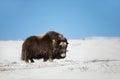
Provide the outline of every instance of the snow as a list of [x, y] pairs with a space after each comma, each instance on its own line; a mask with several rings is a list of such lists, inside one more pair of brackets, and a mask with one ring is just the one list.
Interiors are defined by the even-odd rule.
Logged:
[[61, 59], [59, 60], [55, 59], [54, 62], [43, 62], [43, 60], [35, 60], [35, 63], [26, 63], [20, 59], [21, 53], [21, 47], [23, 42], [22, 40], [12, 41], [0, 41], [0, 79], [29, 79], [49, 79], [47, 78], [54, 79], [81, 79], [120, 79], [120, 37], [90, 37], [92, 38], [76, 39], [69, 39], [68, 42], [69, 42], [67, 56], [65, 59]]

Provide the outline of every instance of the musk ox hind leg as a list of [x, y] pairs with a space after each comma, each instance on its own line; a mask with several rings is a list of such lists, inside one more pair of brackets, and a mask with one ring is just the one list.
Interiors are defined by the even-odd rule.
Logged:
[[26, 61], [24, 62], [29, 63], [29, 60], [27, 56], [26, 50], [22, 49], [21, 60]]
[[25, 62], [28, 63], [29, 63], [29, 60], [30, 60], [31, 63], [34, 63], [34, 60], [33, 59], [26, 59]]
[[29, 63], [29, 61], [32, 63], [34, 63], [34, 60], [31, 58], [26, 58], [25, 61], [27, 63]]
[[32, 58], [30, 59], [31, 63], [34, 63], [34, 60]]
[[26, 61], [24, 62], [29, 63], [28, 54], [28, 53], [26, 49], [24, 46], [24, 45], [23, 43], [22, 47], [21, 60]]
[[29, 63], [29, 59], [30, 60], [32, 64], [34, 61], [32, 57], [33, 56], [29, 56], [31, 55], [26, 51], [27, 50], [23, 48], [22, 50], [21, 59], [22, 60], [26, 62], [27, 63]]

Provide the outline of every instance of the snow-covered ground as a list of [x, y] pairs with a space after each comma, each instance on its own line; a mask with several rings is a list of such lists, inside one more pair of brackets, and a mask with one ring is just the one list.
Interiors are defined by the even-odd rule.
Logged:
[[120, 37], [90, 37], [92, 38], [76, 39], [69, 39], [68, 41], [69, 43], [68, 48], [69, 52], [67, 52], [67, 56], [65, 59], [55, 60], [53, 61], [55, 62], [43, 62], [41, 58], [41, 60], [35, 60], [35, 63], [25, 63], [25, 62], [20, 60], [21, 52], [21, 48], [23, 41], [20, 40], [16, 41], [0, 41], [0, 79], [120, 79]]

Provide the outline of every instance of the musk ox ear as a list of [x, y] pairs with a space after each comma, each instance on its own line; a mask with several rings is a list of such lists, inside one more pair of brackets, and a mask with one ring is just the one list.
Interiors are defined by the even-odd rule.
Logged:
[[55, 46], [56, 42], [56, 40], [54, 38], [52, 41], [53, 46]]
[[56, 48], [56, 40], [54, 38], [52, 41], [53, 48], [53, 52], [55, 52]]

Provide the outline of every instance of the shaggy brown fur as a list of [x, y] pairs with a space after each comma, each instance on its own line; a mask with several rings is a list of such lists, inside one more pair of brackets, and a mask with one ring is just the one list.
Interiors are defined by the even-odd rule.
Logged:
[[58, 33], [53, 31], [50, 31], [48, 32], [42, 36], [31, 36], [27, 38], [24, 42], [22, 46], [22, 52], [21, 59], [27, 62], [29, 62], [29, 60], [32, 62], [34, 62], [33, 58], [34, 59], [38, 59], [43, 58], [45, 62], [46, 61], [48, 60], [51, 61], [56, 58], [58, 59], [63, 58], [65, 58], [66, 54], [67, 44], [68, 44], [67, 39], [62, 36], [60, 36], [62, 35]]

